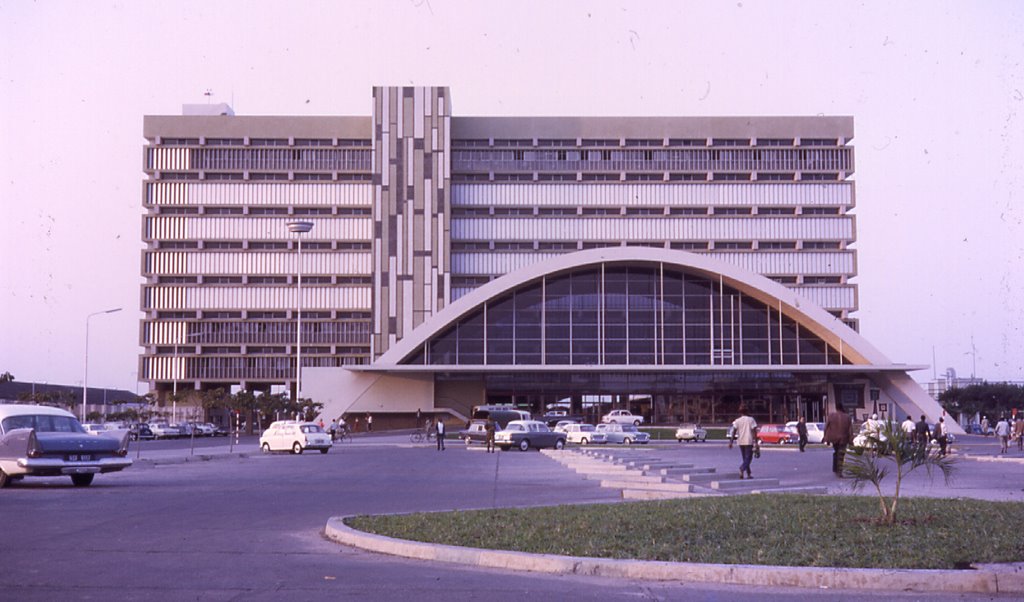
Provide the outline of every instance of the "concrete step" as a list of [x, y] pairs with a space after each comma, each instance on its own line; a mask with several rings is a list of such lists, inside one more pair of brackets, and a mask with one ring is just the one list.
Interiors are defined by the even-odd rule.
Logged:
[[801, 486], [797, 487], [783, 487], [751, 490], [751, 494], [796, 494], [819, 495], [823, 495], [828, 493], [828, 487], [824, 486]]
[[657, 476], [646, 476], [639, 473], [629, 473], [620, 475], [598, 474], [589, 474], [585, 475], [585, 479], [589, 480], [608, 481], [617, 481], [635, 483], [663, 483], [667, 482], [665, 477]]
[[683, 467], [665, 468], [649, 471], [653, 474], [660, 474], [666, 476], [670, 476], [681, 477], [685, 475], [707, 474], [711, 474], [715, 473], [716, 469], [711, 467]]
[[711, 488], [719, 491], [727, 490], [775, 488], [779, 486], [779, 479], [769, 478], [756, 478], [752, 479], [718, 480], [710, 482]]
[[702, 497], [706, 497], [710, 495], [721, 495], [716, 493], [706, 492], [675, 492], [629, 489], [624, 489], [622, 492], [623, 499], [636, 500], [653, 500], [676, 499]]
[[670, 475], [685, 482], [706, 484], [712, 481], [724, 479], [723, 475], [713, 472], [687, 473], [689, 474]]
[[630, 466], [636, 467], [645, 470], [657, 470], [675, 468], [692, 468], [696, 466], [691, 463], [686, 463], [670, 461], [649, 461], [647, 462], [639, 462], [631, 463]]
[[603, 480], [600, 485], [605, 488], [643, 490], [687, 493], [692, 491], [691, 485], [682, 483], [642, 483], [626, 480]]

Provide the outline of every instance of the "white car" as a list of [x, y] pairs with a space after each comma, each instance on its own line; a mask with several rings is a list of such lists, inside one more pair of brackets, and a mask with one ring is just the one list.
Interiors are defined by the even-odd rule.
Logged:
[[553, 428], [554, 431], [561, 432], [568, 432], [567, 427], [571, 425], [575, 425], [579, 424], [578, 421], [572, 420], [559, 420]]
[[155, 439], [170, 438], [176, 438], [181, 436], [181, 432], [177, 427], [173, 427], [166, 423], [150, 423], [149, 428]]
[[196, 436], [213, 436], [216, 429], [212, 424], [206, 423], [190, 423]]
[[643, 416], [633, 414], [628, 410], [614, 410], [602, 417], [601, 422], [607, 424], [631, 424], [635, 426], [638, 426], [644, 422]]
[[[806, 423], [808, 435], [808, 443], [815, 444], [823, 443], [824, 431], [824, 422], [809, 422]], [[797, 433], [797, 421], [790, 421], [785, 424], [787, 430], [795, 434]]]
[[622, 424], [610, 423], [608, 424], [601, 424], [596, 427], [597, 432], [605, 434], [607, 443], [615, 443], [629, 445], [633, 443], [645, 444], [649, 442], [650, 438], [649, 434], [638, 430], [636, 426], [632, 424]]
[[86, 423], [81, 426], [85, 429], [86, 433], [93, 435], [102, 435], [106, 433], [109, 429], [104, 424], [94, 423]]
[[702, 442], [706, 441], [707, 435], [707, 431], [701, 426], [697, 424], [682, 424], [676, 429], [675, 438], [680, 442], [687, 441]]
[[318, 450], [325, 455], [332, 446], [330, 435], [326, 433], [315, 423], [296, 421], [278, 421], [271, 424], [269, 428], [261, 435], [259, 441], [260, 448], [265, 454], [274, 451], [290, 451], [294, 454], [300, 454], [307, 449]]
[[605, 434], [597, 431], [597, 429], [594, 425], [588, 424], [571, 423], [564, 426], [564, 430], [560, 431], [566, 433], [567, 442], [583, 445], [607, 443], [607, 439]]

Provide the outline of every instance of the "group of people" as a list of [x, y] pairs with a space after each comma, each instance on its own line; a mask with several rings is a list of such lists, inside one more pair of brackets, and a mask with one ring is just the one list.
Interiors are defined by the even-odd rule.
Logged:
[[[827, 416], [822, 442], [833, 446], [832, 472], [841, 478], [847, 447], [854, 443], [853, 420], [840, 403], [834, 411]], [[730, 449], [737, 443], [741, 453], [741, 464], [739, 468], [739, 479], [752, 478], [751, 465], [756, 453], [758, 444], [757, 433], [758, 427], [754, 418], [749, 415], [747, 405], [741, 404], [739, 408], [740, 417], [732, 423], [728, 436]], [[932, 428], [923, 414], [917, 423], [908, 417], [900, 427], [915, 444], [928, 445], [933, 440], [939, 444], [939, 456], [947, 455], [948, 430], [943, 417]], [[878, 440], [884, 440], [882, 433], [884, 423], [875, 413], [864, 423], [864, 432]], [[799, 450], [803, 452], [808, 441], [808, 435], [805, 417], [801, 416], [796, 427], [799, 440]], [[996, 428], [1004, 454], [1010, 429], [1004, 418]], [[1024, 420], [1018, 420], [1014, 427], [1014, 433], [1019, 426], [1018, 446], [1024, 446]]]

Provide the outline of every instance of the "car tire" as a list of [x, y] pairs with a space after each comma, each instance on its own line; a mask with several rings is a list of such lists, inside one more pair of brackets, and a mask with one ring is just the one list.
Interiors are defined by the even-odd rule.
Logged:
[[555, 443], [554, 448], [557, 450], [561, 450], [563, 449], [565, 445], [565, 441], [562, 439], [557, 439]]
[[508, 451], [512, 448], [510, 446], [504, 445], [499, 447], [503, 451]]
[[269, 443], [264, 443], [261, 447], [261, 451], [266, 454], [270, 453], [270, 448]]
[[83, 474], [77, 474], [71, 475], [72, 482], [75, 487], [85, 487], [90, 485], [93, 481], [95, 475], [92, 473], [87, 473]]
[[530, 447], [530, 443], [528, 439], [523, 439], [519, 442], [518, 446], [519, 450], [524, 452], [528, 451]]
[[627, 437], [623, 439], [623, 444], [626, 445], [631, 445], [632, 443], [632, 439], [628, 437]]
[[466, 445], [468, 446], [470, 445], [472, 441], [471, 437], [467, 436], [466, 436], [464, 440]]
[[681, 438], [677, 438], [678, 442], [681, 443], [685, 440]]
[[0, 470], [0, 488], [6, 487], [11, 481], [10, 477], [2, 470]]
[[319, 451], [323, 454], [327, 454], [329, 450], [328, 448], [323, 448]]
[[634, 420], [633, 425], [639, 427], [641, 423], [641, 421], [639, 420]]
[[295, 442], [292, 447], [292, 453], [297, 455], [301, 455], [303, 453], [303, 449], [300, 443], [299, 442]]
[[586, 446], [584, 445], [588, 445], [589, 442], [587, 438], [583, 438], [580, 440], [580, 444]]

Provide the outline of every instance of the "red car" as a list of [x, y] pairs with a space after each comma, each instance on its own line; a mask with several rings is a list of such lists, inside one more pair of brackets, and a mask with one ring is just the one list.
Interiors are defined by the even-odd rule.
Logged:
[[785, 424], [767, 424], [760, 426], [757, 435], [758, 440], [762, 443], [781, 444], [798, 443], [798, 436], [787, 430]]

